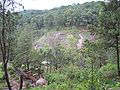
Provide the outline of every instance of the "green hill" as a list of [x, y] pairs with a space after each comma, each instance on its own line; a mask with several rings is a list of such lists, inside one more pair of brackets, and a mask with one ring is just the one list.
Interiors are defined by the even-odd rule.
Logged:
[[84, 27], [86, 26], [95, 20], [96, 20], [97, 15], [99, 12], [101, 7], [100, 6], [100, 1], [96, 2], [92, 1], [93, 2], [87, 2], [83, 4], [74, 4], [66, 6], [62, 6], [58, 8], [54, 8], [49, 10], [25, 10], [20, 12], [20, 15], [22, 15], [21, 19], [19, 21], [19, 25], [21, 26], [25, 26], [23, 25], [28, 24], [32, 25], [32, 29], [36, 29], [49, 28], [49, 29], [51, 28], [68, 27]]

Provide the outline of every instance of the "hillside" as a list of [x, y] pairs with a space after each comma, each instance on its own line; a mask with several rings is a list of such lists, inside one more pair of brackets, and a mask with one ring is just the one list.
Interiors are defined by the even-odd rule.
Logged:
[[[94, 2], [88, 2], [81, 4], [74, 4], [51, 9], [49, 10], [26, 10], [19, 12], [14, 12], [13, 10], [14, 8], [18, 9], [17, 6], [22, 5], [13, 1], [17, 0], [1, 0], [0, 3], [0, 90], [45, 90], [120, 90], [120, 29], [120, 0], [109, 0]], [[57, 1], [59, 0], [52, 0]]]
[[[56, 31], [60, 32], [61, 30], [62, 34], [65, 30], [73, 30], [74, 33], [76, 33], [76, 37], [77, 41], [79, 38], [79, 34], [81, 31], [84, 32], [84, 30], [88, 30], [87, 27], [91, 24], [96, 21], [96, 19], [101, 7], [100, 6], [100, 1], [96, 2], [92, 1], [94, 2], [87, 2], [83, 4], [74, 4], [66, 6], [62, 6], [58, 8], [54, 8], [50, 10], [25, 10], [20, 12], [21, 18], [18, 22], [18, 30], [24, 29], [25, 30], [32, 31], [34, 34], [34, 40], [38, 39], [49, 32]], [[89, 39], [89, 36], [87, 36], [87, 39]]]
[[101, 7], [100, 6], [100, 1], [96, 2], [92, 1], [94, 2], [87, 2], [83, 4], [74, 4], [66, 6], [62, 6], [58, 8], [54, 8], [50, 10], [25, 10], [20, 12], [20, 15], [22, 15], [21, 19], [19, 20], [19, 24], [20, 26], [24, 26], [26, 24], [32, 25], [32, 29], [36, 29], [39, 30], [37, 29], [47, 28], [51, 28], [68, 27], [85, 27], [89, 24], [93, 22], [95, 20], [96, 20], [97, 15], [99, 12]]

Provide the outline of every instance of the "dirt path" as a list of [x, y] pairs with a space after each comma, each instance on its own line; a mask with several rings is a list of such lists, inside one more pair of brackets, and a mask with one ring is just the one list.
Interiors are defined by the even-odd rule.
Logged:
[[80, 33], [79, 35], [80, 39], [78, 40], [77, 47], [79, 49], [83, 48], [83, 40], [84, 42], [83, 37]]

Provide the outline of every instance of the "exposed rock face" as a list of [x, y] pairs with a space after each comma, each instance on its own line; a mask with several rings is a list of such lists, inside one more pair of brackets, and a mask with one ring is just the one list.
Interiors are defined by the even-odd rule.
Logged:
[[[85, 40], [94, 41], [95, 41], [95, 36], [90, 34], [91, 33], [86, 33], [90, 31], [85, 31], [79, 32], [74, 34], [69, 32], [55, 31], [54, 32], [48, 33], [43, 36], [39, 39], [34, 42], [33, 44], [33, 48], [37, 50], [39, 50], [39, 49], [44, 47], [45, 46], [55, 47], [59, 45], [61, 45], [65, 47], [70, 47], [74, 46], [78, 49], [79, 49], [83, 48], [83, 44]], [[72, 41], [72, 45], [71, 42], [71, 41]], [[78, 36], [76, 37], [74, 36]], [[73, 41], [71, 40], [73, 40], [75, 41]], [[79, 39], [78, 37], [79, 36]]]
[[36, 82], [37, 87], [38, 86], [42, 86], [47, 85], [48, 81], [46, 80], [42, 77], [40, 77]]
[[12, 86], [12, 90], [19, 90], [19, 85], [17, 81], [14, 80], [11, 82]]
[[55, 46], [62, 45], [66, 46], [70, 45], [70, 41], [68, 37], [70, 36], [70, 35], [74, 37], [74, 35], [70, 34], [72, 33], [59, 31], [55, 31], [51, 33], [49, 33], [47, 34], [42, 37], [38, 40], [33, 43], [33, 48], [37, 50], [38, 49], [42, 48], [46, 45], [48, 45], [52, 47], [57, 47]]

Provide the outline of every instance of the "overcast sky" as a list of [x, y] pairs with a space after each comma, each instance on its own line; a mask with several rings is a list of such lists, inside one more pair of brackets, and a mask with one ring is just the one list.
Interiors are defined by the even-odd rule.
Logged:
[[70, 5], [74, 3], [77, 4], [78, 3], [82, 4], [81, 3], [93, 1], [99, 1], [97, 0], [22, 0], [22, 3], [24, 7], [24, 9], [36, 9], [40, 10], [51, 9], [55, 7], [59, 7], [63, 5]]

